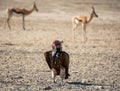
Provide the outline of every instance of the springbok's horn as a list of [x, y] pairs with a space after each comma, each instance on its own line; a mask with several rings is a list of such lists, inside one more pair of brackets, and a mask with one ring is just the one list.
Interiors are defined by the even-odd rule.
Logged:
[[93, 11], [94, 10], [94, 6], [92, 6]]
[[34, 5], [36, 5], [36, 2], [34, 0]]

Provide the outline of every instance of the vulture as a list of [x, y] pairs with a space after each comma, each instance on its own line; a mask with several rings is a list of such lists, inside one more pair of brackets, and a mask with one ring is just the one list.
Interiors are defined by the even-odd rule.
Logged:
[[60, 76], [61, 78], [62, 83], [63, 83], [63, 79], [68, 79], [69, 75], [70, 76], [68, 72], [69, 70], [69, 62], [70, 64], [69, 58], [69, 54], [64, 51], [60, 51], [59, 54], [59, 56], [52, 56], [52, 51], [46, 51], [44, 54], [46, 62], [47, 62], [48, 66], [50, 69], [52, 73], [53, 82], [55, 83], [55, 78], [56, 76]]

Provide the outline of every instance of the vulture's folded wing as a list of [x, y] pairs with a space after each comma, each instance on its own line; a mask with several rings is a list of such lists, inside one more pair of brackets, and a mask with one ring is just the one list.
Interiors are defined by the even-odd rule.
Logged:
[[52, 69], [51, 65], [51, 61], [50, 56], [51, 51], [48, 51], [44, 53], [45, 59], [50, 69]]

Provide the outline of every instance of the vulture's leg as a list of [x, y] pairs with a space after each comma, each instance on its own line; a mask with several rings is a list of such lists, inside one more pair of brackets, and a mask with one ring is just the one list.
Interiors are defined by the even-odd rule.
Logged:
[[65, 72], [65, 68], [63, 67], [61, 67], [60, 72], [61, 81], [61, 85], [63, 85], [63, 79], [65, 79], [66, 73]]
[[55, 82], [55, 78], [57, 74], [56, 70], [55, 70], [53, 67], [51, 71], [52, 73], [52, 77], [54, 84]]

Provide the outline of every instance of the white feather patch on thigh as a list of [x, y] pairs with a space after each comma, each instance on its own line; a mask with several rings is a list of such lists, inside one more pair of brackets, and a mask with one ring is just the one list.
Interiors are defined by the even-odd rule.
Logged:
[[54, 68], [51, 70], [52, 76], [53, 79], [57, 74], [56, 70]]

